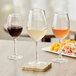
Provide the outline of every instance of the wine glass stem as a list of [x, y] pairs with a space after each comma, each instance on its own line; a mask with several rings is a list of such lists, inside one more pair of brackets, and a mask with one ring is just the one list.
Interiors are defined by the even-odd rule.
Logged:
[[38, 53], [37, 48], [38, 42], [36, 40], [36, 64], [38, 61]]
[[62, 58], [62, 53], [61, 55], [62, 50], [61, 49], [61, 44], [62, 40], [59, 40], [60, 45], [59, 54], [59, 58]]
[[16, 40], [17, 39], [13, 38], [14, 42], [14, 55], [16, 55], [15, 44]]

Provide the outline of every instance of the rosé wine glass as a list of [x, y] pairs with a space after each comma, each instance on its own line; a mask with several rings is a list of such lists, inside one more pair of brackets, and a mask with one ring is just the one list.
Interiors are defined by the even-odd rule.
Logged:
[[59, 53], [59, 57], [57, 58], [52, 59], [53, 62], [58, 62], [61, 63], [69, 61], [67, 60], [63, 58], [62, 59], [62, 55], [61, 51], [62, 53], [61, 47], [61, 43], [64, 38], [68, 35], [70, 28], [70, 22], [69, 18], [68, 13], [61, 11], [57, 11], [59, 12], [55, 12], [53, 19], [52, 29], [53, 33], [55, 36], [55, 37], [59, 39], [60, 46]]

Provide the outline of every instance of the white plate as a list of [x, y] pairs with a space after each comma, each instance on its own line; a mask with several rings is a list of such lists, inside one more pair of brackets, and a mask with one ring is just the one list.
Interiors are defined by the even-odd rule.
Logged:
[[[51, 51], [50, 50], [50, 46], [42, 48], [42, 50], [48, 52], [52, 53], [59, 54], [59, 52]], [[72, 55], [62, 53], [62, 55], [63, 55], [76, 58], [76, 55], [72, 53], [71, 52]]]

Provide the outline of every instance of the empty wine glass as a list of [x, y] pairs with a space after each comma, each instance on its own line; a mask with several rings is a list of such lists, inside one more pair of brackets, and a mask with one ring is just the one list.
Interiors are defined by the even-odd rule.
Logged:
[[22, 25], [21, 15], [19, 14], [11, 14], [8, 16], [7, 25], [7, 30], [11, 37], [13, 38], [14, 42], [14, 54], [9, 56], [8, 58], [14, 60], [21, 59], [23, 57], [16, 54], [15, 45], [16, 38], [21, 34], [23, 28]]
[[57, 11], [59, 12], [55, 12], [53, 21], [52, 28], [53, 33], [56, 37], [57, 38], [59, 39], [60, 46], [59, 53], [59, 57], [57, 58], [55, 58], [51, 61], [56, 62], [60, 62], [61, 63], [69, 61], [63, 58], [62, 57], [61, 51], [62, 53], [61, 47], [61, 43], [64, 38], [68, 35], [70, 28], [70, 23], [68, 13], [61, 11]]

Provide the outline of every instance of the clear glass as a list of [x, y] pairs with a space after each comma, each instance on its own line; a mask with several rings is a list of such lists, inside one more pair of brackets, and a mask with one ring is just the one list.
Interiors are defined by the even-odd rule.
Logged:
[[19, 14], [13, 13], [15, 14], [11, 14], [8, 16], [7, 25], [7, 31], [13, 39], [14, 43], [14, 54], [7, 57], [12, 60], [14, 60], [20, 59], [24, 56], [21, 56], [17, 55], [15, 47], [16, 43], [14, 42], [16, 42], [16, 38], [21, 34], [23, 28], [22, 25], [21, 15]]
[[35, 41], [36, 45], [35, 49], [36, 47], [36, 60], [30, 63], [33, 65], [37, 65], [42, 63], [42, 62], [38, 60], [38, 51], [37, 53], [38, 50], [37, 49], [38, 41], [42, 39], [45, 35], [47, 31], [47, 25], [45, 15], [45, 11], [41, 9], [34, 9], [30, 10], [28, 18], [28, 23], [26, 27], [26, 29], [30, 37]]
[[70, 22], [69, 18], [68, 13], [61, 11], [57, 11], [59, 12], [55, 12], [53, 20], [52, 29], [53, 33], [56, 37], [57, 38], [59, 39], [60, 46], [59, 53], [59, 57], [57, 58], [52, 59], [53, 62], [60, 62], [58, 63], [68, 62], [68, 60], [63, 58], [62, 57], [62, 53], [61, 55], [62, 52], [61, 47], [61, 43], [64, 38], [68, 35], [70, 28]]

